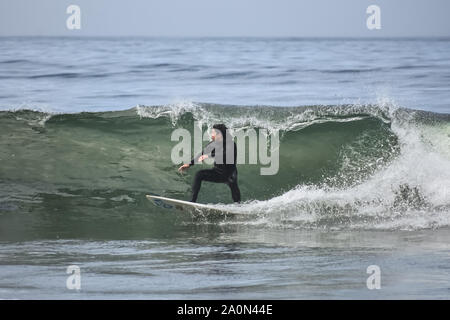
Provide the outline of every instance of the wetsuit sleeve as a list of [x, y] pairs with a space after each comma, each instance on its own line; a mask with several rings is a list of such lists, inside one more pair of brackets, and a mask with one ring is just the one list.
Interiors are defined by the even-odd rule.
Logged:
[[214, 157], [215, 153], [215, 149], [212, 141], [207, 145], [205, 147], [202, 151], [202, 152], [197, 155], [193, 158], [189, 164], [191, 166], [195, 164], [200, 156], [203, 155], [207, 155], [213, 157]]
[[200, 155], [198, 155], [192, 159], [189, 164], [190, 166], [194, 165], [196, 160], [198, 159]]

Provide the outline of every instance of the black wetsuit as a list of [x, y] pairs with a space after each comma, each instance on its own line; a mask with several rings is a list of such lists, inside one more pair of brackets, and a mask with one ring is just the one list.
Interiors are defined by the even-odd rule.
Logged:
[[[200, 155], [191, 160], [190, 165], [194, 164], [200, 156], [204, 154], [215, 158], [214, 167], [210, 169], [206, 169], [200, 170], [196, 173], [192, 189], [192, 196], [191, 201], [196, 202], [202, 181], [206, 181], [226, 184], [230, 187], [233, 201], [236, 202], [240, 202], [240, 192], [237, 181], [237, 170], [236, 166], [237, 148], [235, 143], [233, 141], [234, 155], [234, 159], [230, 159], [227, 161], [226, 153], [227, 147], [224, 148], [225, 143], [213, 141], [206, 146]], [[220, 154], [222, 154], [222, 161], [220, 161]]]

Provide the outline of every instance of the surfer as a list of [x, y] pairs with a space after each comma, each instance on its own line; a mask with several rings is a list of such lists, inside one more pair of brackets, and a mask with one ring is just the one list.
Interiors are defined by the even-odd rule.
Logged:
[[231, 136], [227, 131], [227, 127], [223, 124], [217, 124], [213, 126], [211, 133], [212, 141], [205, 147], [202, 153], [193, 158], [189, 164], [184, 164], [178, 169], [181, 173], [196, 163], [201, 162], [210, 157], [214, 158], [214, 167], [210, 169], [206, 169], [200, 170], [196, 173], [192, 189], [192, 195], [191, 202], [196, 202], [202, 181], [206, 181], [218, 183], [225, 183], [230, 187], [233, 201], [236, 202], [240, 202], [240, 192], [237, 181], [237, 170], [236, 165], [237, 149], [236, 145]]

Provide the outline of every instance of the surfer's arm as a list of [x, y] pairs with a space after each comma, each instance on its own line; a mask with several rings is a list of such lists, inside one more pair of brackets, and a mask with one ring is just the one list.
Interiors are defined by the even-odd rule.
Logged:
[[188, 166], [192, 166], [193, 165], [197, 162], [202, 162], [203, 160], [208, 158], [210, 156], [207, 154], [201, 154], [199, 155], [191, 160], [191, 161], [188, 165]]
[[202, 162], [202, 161], [210, 156], [213, 156], [214, 158], [214, 149], [215, 148], [211, 147], [211, 143], [209, 143], [200, 154], [199, 154], [190, 161], [190, 163], [184, 164], [183, 165], [179, 167], [178, 171], [182, 172], [187, 169], [191, 166], [195, 164], [197, 162]]
[[214, 146], [211, 141], [203, 150], [201, 150], [203, 151], [193, 158], [189, 164], [189, 166], [191, 166], [198, 162], [202, 162], [205, 159], [209, 158], [209, 156], [215, 157], [214, 156], [215, 151]]

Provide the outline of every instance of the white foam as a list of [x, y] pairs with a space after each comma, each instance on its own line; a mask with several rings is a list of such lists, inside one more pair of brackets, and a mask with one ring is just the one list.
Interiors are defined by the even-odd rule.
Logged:
[[[196, 103], [191, 101], [179, 101], [171, 104], [158, 106], [146, 106], [140, 105], [136, 106], [136, 112], [140, 118], [150, 118], [154, 119], [162, 117], [166, 117], [170, 119], [174, 127], [184, 114], [191, 113], [194, 119], [200, 123], [205, 125], [209, 128], [216, 123], [226, 123], [230, 129], [265, 128], [270, 133], [274, 131], [296, 131], [315, 124], [330, 122], [349, 122], [363, 119], [369, 116], [375, 116], [386, 123], [390, 120], [384, 116], [384, 111], [377, 106], [357, 105], [351, 105], [339, 107], [316, 106], [304, 107], [300, 110], [294, 107], [283, 108], [281, 107], [261, 107], [255, 106], [251, 108], [247, 107], [240, 107], [237, 114], [233, 114], [233, 109], [219, 108], [215, 110], [205, 107], [205, 105]], [[345, 118], [337, 118], [340, 116], [345, 116]]]
[[[444, 227], [450, 226], [450, 169], [448, 125], [442, 129], [417, 125], [412, 121], [414, 114], [401, 112], [396, 107], [389, 110], [392, 117], [391, 128], [398, 138], [400, 145], [400, 153], [391, 163], [378, 169], [370, 178], [346, 188], [334, 188], [300, 185], [280, 196], [264, 201], [254, 201], [237, 206], [236, 210], [254, 213], [261, 217], [256, 220], [262, 225], [273, 227], [321, 227], [343, 229], [394, 229], [411, 230]], [[417, 189], [425, 201], [418, 208], [407, 201], [399, 203], [398, 192], [401, 185]]]

